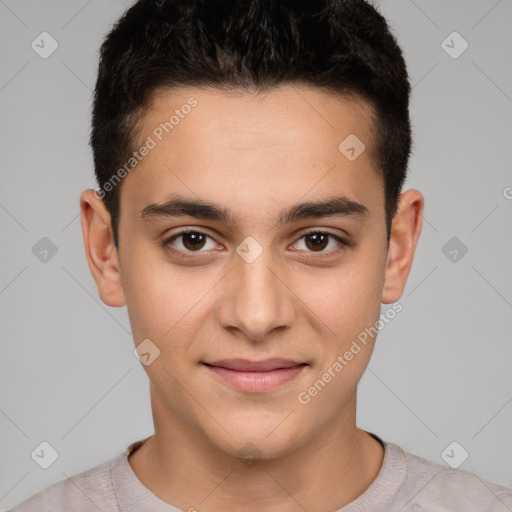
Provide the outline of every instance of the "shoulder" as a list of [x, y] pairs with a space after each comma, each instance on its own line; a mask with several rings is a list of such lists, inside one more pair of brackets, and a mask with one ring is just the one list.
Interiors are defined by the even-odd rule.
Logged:
[[456, 469], [436, 463], [402, 449], [396, 445], [392, 446], [402, 452], [407, 468], [407, 477], [400, 492], [407, 500], [405, 510], [447, 512], [464, 510], [464, 512], [510, 512], [512, 508], [512, 489], [486, 481], [475, 474], [461, 469]]
[[97, 466], [69, 477], [46, 488], [14, 507], [10, 512], [75, 512], [87, 510], [99, 510], [106, 512], [118, 511], [117, 500], [110, 474], [111, 467], [123, 456], [122, 454]]

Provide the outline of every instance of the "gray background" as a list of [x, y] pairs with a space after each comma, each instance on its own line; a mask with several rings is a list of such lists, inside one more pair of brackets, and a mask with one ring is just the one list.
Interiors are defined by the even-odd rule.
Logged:
[[[406, 188], [418, 188], [426, 197], [424, 225], [408, 284], [401, 300], [404, 310], [380, 333], [374, 355], [360, 385], [358, 425], [437, 463], [446, 464], [440, 454], [455, 440], [470, 454], [460, 467], [489, 480], [512, 488], [512, 270], [512, 171], [512, 51], [512, 0], [381, 0], [378, 4], [404, 50], [414, 88], [411, 109], [416, 141]], [[0, 507], [6, 509], [53, 483], [98, 464], [120, 453], [128, 444], [153, 433], [147, 377], [135, 356], [126, 309], [106, 307], [99, 299], [84, 256], [79, 215], [79, 194], [85, 188], [94, 187], [92, 158], [88, 145], [91, 99], [100, 41], [115, 19], [131, 2], [124, 0], [4, 0], [0, 2], [1, 75], [0, 80], [1, 152], [0, 223], [1, 237], [0, 296], [1, 325], [0, 474]], [[32, 460], [31, 453], [45, 440], [59, 452], [59, 458], [45, 471]], [[60, 44], [50, 58], [42, 59], [30, 45], [45, 30]], [[470, 47], [455, 60], [440, 45], [454, 30], [460, 33]], [[32, 249], [45, 236], [58, 248], [41, 262]], [[444, 247], [453, 236], [458, 238], [458, 261]], [[452, 53], [461, 49], [461, 40], [448, 40]], [[460, 243], [469, 249], [461, 258]]]

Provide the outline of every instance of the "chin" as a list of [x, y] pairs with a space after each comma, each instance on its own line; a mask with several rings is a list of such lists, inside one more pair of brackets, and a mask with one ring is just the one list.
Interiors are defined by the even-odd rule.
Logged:
[[207, 436], [212, 444], [225, 453], [238, 458], [244, 458], [268, 460], [285, 457], [295, 451], [307, 441], [307, 435], [303, 432], [299, 432], [295, 422], [283, 421], [282, 414], [278, 421], [263, 421], [256, 419], [250, 423], [246, 421], [240, 424], [233, 423], [223, 425], [232, 436], [222, 429], [215, 432], [208, 432]]

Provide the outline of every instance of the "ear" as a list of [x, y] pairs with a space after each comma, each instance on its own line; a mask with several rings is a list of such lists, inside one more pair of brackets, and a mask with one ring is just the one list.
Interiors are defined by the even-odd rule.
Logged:
[[402, 296], [412, 264], [415, 251], [422, 227], [422, 217], [424, 206], [424, 196], [417, 190], [412, 189], [400, 194], [398, 209], [393, 219], [387, 256], [382, 302], [386, 304], [395, 302]]
[[116, 307], [122, 306], [126, 303], [122, 286], [118, 253], [114, 243], [110, 215], [99, 195], [93, 189], [87, 189], [80, 195], [81, 222], [86, 256], [91, 273], [97, 285], [99, 295], [102, 301], [109, 306]]

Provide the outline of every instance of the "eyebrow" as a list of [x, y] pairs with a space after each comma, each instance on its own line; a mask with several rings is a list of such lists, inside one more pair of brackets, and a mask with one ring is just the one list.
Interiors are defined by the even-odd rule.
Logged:
[[[220, 221], [228, 225], [235, 225], [238, 217], [230, 210], [217, 204], [206, 202], [200, 199], [190, 199], [179, 195], [175, 195], [165, 203], [156, 203], [146, 206], [140, 213], [142, 219], [148, 221], [154, 218], [161, 218], [187, 216], [193, 217], [198, 219]], [[367, 207], [344, 196], [335, 196], [324, 200], [300, 203], [293, 205], [279, 214], [277, 222], [278, 226], [301, 220], [326, 217], [350, 217], [363, 218], [369, 216], [369, 211]]]

